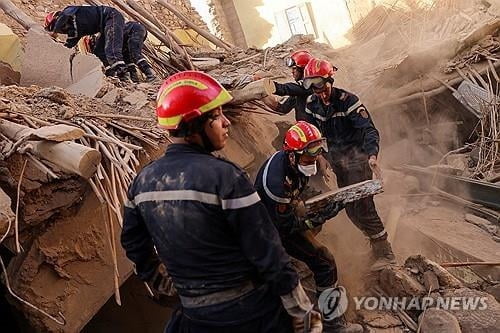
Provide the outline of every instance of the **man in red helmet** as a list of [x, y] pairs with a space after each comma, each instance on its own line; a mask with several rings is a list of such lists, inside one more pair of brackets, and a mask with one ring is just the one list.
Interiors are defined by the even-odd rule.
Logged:
[[312, 314], [314, 332], [321, 332], [320, 314], [315, 312], [302, 287], [265, 208], [244, 171], [233, 163], [216, 157], [210, 153], [224, 147], [228, 138], [229, 121], [222, 112], [222, 106], [233, 98], [213, 77], [201, 72], [187, 71], [172, 75], [161, 86], [157, 100], [158, 124], [169, 131], [172, 141], [163, 157], [147, 166], [139, 173], [130, 186], [125, 210], [121, 241], [128, 257], [135, 263], [138, 275], [143, 281], [157, 281], [160, 261], [166, 266], [182, 303], [182, 308], [176, 311], [165, 332], [222, 333], [245, 332], [293, 332], [292, 317], [299, 321]]
[[[332, 203], [320, 213], [312, 215], [307, 215], [302, 211], [304, 206], [300, 196], [312, 175], [316, 174], [318, 157], [323, 153], [328, 151], [327, 145], [319, 130], [313, 125], [304, 121], [299, 121], [286, 132], [284, 141], [283, 149], [272, 155], [261, 167], [256, 178], [255, 186], [279, 232], [283, 245], [289, 255], [305, 263], [313, 273], [318, 297], [323, 291], [337, 287], [337, 270], [334, 257], [328, 249], [314, 238], [313, 230], [321, 226], [328, 220], [337, 215], [340, 210], [344, 208], [341, 203]], [[346, 324], [344, 317], [340, 316], [331, 321], [325, 321], [323, 324], [325, 331], [343, 333], [363, 332], [361, 325]]]
[[[379, 134], [366, 108], [356, 95], [339, 88], [333, 86], [333, 80], [334, 67], [326, 60], [313, 59], [307, 65], [304, 72], [304, 87], [313, 90], [314, 94], [307, 105], [306, 112], [310, 122], [315, 123], [327, 139], [329, 151], [326, 156], [336, 175], [338, 186], [343, 187], [370, 179], [372, 179], [372, 173], [381, 178], [377, 157], [379, 152]], [[372, 265], [372, 270], [378, 270], [390, 264], [395, 263], [395, 258], [383, 224], [376, 210], [372, 196], [346, 205], [346, 211], [351, 221], [369, 237], [376, 262]]]
[[275, 95], [288, 97], [279, 102], [273, 97], [264, 99], [267, 105], [280, 114], [284, 115], [289, 113], [290, 111], [295, 110], [295, 118], [297, 121], [306, 119], [305, 110], [307, 97], [311, 95], [312, 91], [309, 89], [304, 89], [302, 82], [304, 69], [307, 64], [313, 57], [308, 51], [300, 50], [291, 54], [291, 57], [286, 58], [285, 63], [291, 70], [295, 82], [286, 83], [282, 84], [274, 81]]
[[107, 76], [115, 76], [123, 80], [129, 80], [130, 78], [125, 66], [122, 53], [123, 43], [124, 16], [114, 8], [106, 6], [68, 6], [61, 11], [51, 12], [46, 16], [45, 20], [44, 29], [54, 34], [66, 34], [67, 38], [64, 45], [69, 48], [74, 48], [82, 37], [92, 35], [99, 33], [104, 37], [105, 44], [104, 49], [108, 66], [105, 72]]

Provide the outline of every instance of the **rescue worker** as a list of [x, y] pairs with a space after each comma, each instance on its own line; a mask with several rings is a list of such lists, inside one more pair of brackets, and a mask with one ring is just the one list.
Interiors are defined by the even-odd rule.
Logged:
[[135, 263], [138, 277], [155, 287], [162, 262], [166, 267], [180, 298], [182, 307], [175, 312], [168, 325], [166, 332], [220, 333], [247, 332], [293, 332], [292, 318], [299, 324], [310, 313], [313, 332], [321, 332], [320, 314], [312, 310], [312, 305], [304, 291], [265, 208], [244, 171], [231, 162], [215, 157], [211, 153], [224, 147], [228, 138], [229, 120], [223, 115], [222, 106], [233, 98], [213, 77], [201, 72], [187, 71], [174, 74], [165, 81], [159, 90], [156, 109], [160, 126], [168, 130], [173, 143], [169, 145], [164, 156], [144, 168], [135, 178], [129, 188], [125, 209], [121, 242], [129, 259]]
[[304, 69], [307, 64], [313, 57], [308, 51], [302, 50], [293, 53], [290, 57], [286, 59], [286, 63], [287, 67], [291, 68], [293, 78], [296, 81], [282, 84], [274, 81], [275, 95], [288, 97], [280, 102], [278, 102], [273, 98], [269, 98], [264, 100], [268, 106], [280, 114], [284, 115], [295, 109], [295, 119], [298, 121], [306, 119], [305, 110], [307, 97], [312, 94], [312, 90], [304, 88], [302, 84]]
[[111, 76], [115, 76], [121, 79], [126, 80], [130, 79], [123, 58], [122, 50], [123, 48], [123, 38], [124, 18], [122, 14], [114, 8], [106, 6], [69, 6], [60, 11], [50, 12], [46, 17], [44, 26], [47, 31], [51, 32], [54, 36], [59, 33], [68, 35], [64, 45], [69, 48], [74, 48], [82, 37], [100, 33], [104, 39], [104, 47], [106, 59], [108, 66], [105, 71], [106, 75]]
[[[141, 72], [146, 76], [146, 82], [150, 82], [156, 79], [156, 76], [151, 66], [143, 56], [142, 53], [143, 46], [147, 36], [147, 30], [141, 23], [132, 21], [126, 23], [124, 27], [123, 46], [122, 54], [128, 71], [133, 82], [139, 82], [140, 80], [136, 68], [138, 67]], [[98, 34], [99, 35], [87, 36], [84, 37], [86, 47], [88, 51], [96, 55], [103, 63], [107, 68], [108, 64], [105, 52], [105, 38], [102, 38], [102, 35]]]
[[[337, 215], [344, 206], [337, 202], [329, 204], [321, 213], [311, 215], [304, 213], [304, 204], [299, 196], [305, 188], [310, 177], [316, 173], [317, 169], [316, 165], [318, 157], [324, 152], [328, 151], [327, 145], [318, 128], [311, 124], [304, 121], [299, 121], [286, 132], [282, 150], [275, 153], [261, 166], [256, 179], [255, 186], [259, 194], [278, 230], [284, 247], [289, 255], [305, 263], [313, 273], [318, 297], [324, 291], [337, 285], [337, 270], [335, 260], [331, 252], [322, 244], [314, 238], [313, 230], [321, 226], [328, 220]], [[358, 325], [347, 324], [343, 316], [332, 320], [323, 322], [324, 330], [330, 332], [363, 332], [362, 326]]]
[[[333, 86], [333, 80], [334, 67], [326, 60], [313, 59], [306, 65], [304, 73], [304, 88], [312, 89], [314, 93], [307, 105], [306, 110], [309, 122], [316, 124], [327, 140], [328, 148], [327, 159], [336, 175], [338, 186], [343, 187], [367, 180], [372, 179], [372, 173], [381, 178], [380, 169], [377, 158], [379, 151], [379, 134], [366, 108], [356, 95], [339, 88]], [[346, 213], [354, 224], [369, 237], [375, 261], [371, 269], [378, 270], [396, 261], [383, 224], [378, 214], [372, 197], [368, 197], [346, 205]]]

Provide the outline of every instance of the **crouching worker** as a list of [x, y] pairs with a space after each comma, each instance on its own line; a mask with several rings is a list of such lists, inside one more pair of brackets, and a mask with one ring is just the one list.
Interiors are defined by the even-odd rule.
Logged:
[[[130, 77], [133, 82], [139, 82], [140, 80], [137, 72], [137, 68], [146, 76], [146, 82], [150, 82], [156, 79], [156, 76], [151, 66], [142, 54], [142, 50], [147, 36], [147, 30], [140, 22], [131, 22], [127, 22], [124, 27], [123, 48], [122, 52], [125, 64], [129, 73]], [[105, 39], [99, 33], [98, 35], [88, 36], [84, 37], [86, 47], [88, 52], [92, 53], [98, 57], [103, 63], [105, 67], [109, 67], [105, 51]]]
[[[257, 176], [255, 185], [261, 198], [265, 205], [280, 234], [283, 245], [289, 255], [305, 263], [313, 273], [316, 285], [318, 297], [325, 290], [336, 287], [337, 281], [337, 269], [334, 257], [328, 248], [315, 239], [312, 230], [322, 226], [328, 220], [334, 217], [344, 207], [341, 203], [333, 202], [326, 207], [322, 212], [311, 215], [305, 212], [304, 205], [299, 196], [305, 188], [309, 180], [317, 171], [316, 163], [319, 157], [323, 152], [327, 152], [327, 145], [318, 128], [304, 121], [299, 121], [286, 132], [283, 149], [277, 152], [268, 159], [261, 168]], [[355, 324], [348, 324], [342, 316], [330, 321], [323, 321], [324, 332], [363, 332], [362, 326]]]
[[106, 6], [69, 6], [60, 11], [51, 12], [46, 16], [44, 25], [45, 29], [53, 34], [63, 34], [67, 35], [67, 39], [64, 45], [69, 48], [75, 47], [81, 38], [99, 33], [103, 36], [105, 54], [108, 65], [106, 68], [105, 74], [109, 76], [114, 76], [126, 81], [130, 79], [123, 58], [122, 50], [123, 46], [123, 38], [124, 18], [122, 14], [114, 8]]
[[293, 332], [293, 323], [300, 325], [306, 317], [311, 319], [312, 332], [321, 332], [321, 320], [304, 291], [276, 230], [264, 206], [244, 171], [232, 163], [214, 156], [212, 152], [222, 149], [227, 144], [230, 122], [223, 113], [222, 106], [233, 98], [213, 77], [201, 72], [187, 71], [172, 75], [161, 86], [157, 100], [158, 125], [168, 130], [173, 142], [168, 147], [164, 156], [144, 168], [136, 177], [130, 186], [125, 211], [121, 241], [128, 257], [135, 264], [138, 275], [144, 282], [156, 277], [161, 262], [165, 265], [181, 300], [182, 307], [175, 311], [165, 332], [221, 333]]

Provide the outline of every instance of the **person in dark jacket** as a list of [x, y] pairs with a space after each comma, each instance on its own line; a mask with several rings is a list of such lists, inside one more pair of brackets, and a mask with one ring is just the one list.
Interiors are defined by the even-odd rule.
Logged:
[[[286, 132], [282, 150], [275, 153], [263, 164], [259, 171], [255, 182], [255, 186], [259, 194], [278, 230], [284, 247], [289, 255], [305, 263], [313, 273], [318, 298], [322, 292], [336, 287], [338, 278], [335, 260], [330, 250], [314, 238], [314, 230], [320, 227], [328, 220], [337, 215], [340, 210], [344, 208], [343, 204], [339, 202], [333, 202], [325, 207], [320, 213], [308, 214], [303, 211], [304, 205], [300, 197], [310, 179], [317, 171], [316, 165], [318, 157], [327, 150], [326, 140], [322, 136], [318, 128], [304, 121], [299, 121]], [[354, 332], [362, 332], [362, 326], [347, 324], [343, 316], [333, 321], [325, 321], [323, 325], [325, 330], [341, 333]]]
[[124, 18], [122, 14], [114, 8], [106, 6], [69, 6], [60, 11], [52, 12], [47, 15], [45, 19], [45, 29], [50, 32], [56, 34], [66, 34], [67, 38], [64, 45], [69, 48], [74, 48], [82, 37], [92, 35], [99, 33], [104, 37], [104, 48], [106, 59], [108, 66], [105, 72], [107, 76], [115, 76], [125, 80], [129, 79], [129, 75], [126, 69], [122, 54], [123, 44], [123, 38]]
[[[147, 61], [142, 54], [143, 46], [147, 36], [147, 30], [141, 23], [132, 21], [126, 23], [124, 27], [123, 50], [123, 57], [132, 81], [136, 83], [140, 81], [137, 71], [137, 67], [146, 77], [146, 82], [150, 82], [156, 79], [156, 76], [151, 66]], [[89, 52], [95, 54], [103, 63], [105, 67], [109, 66], [105, 51], [105, 39], [99, 34], [85, 37], [85, 45]]]
[[163, 83], [158, 94], [157, 111], [159, 125], [168, 130], [173, 142], [168, 147], [165, 155], [141, 170], [129, 187], [128, 201], [125, 205], [121, 242], [128, 258], [135, 264], [139, 278], [147, 282], [156, 277], [161, 263], [165, 265], [180, 298], [182, 307], [175, 312], [168, 325], [166, 332], [201, 332], [205, 333], [244, 332], [292, 332], [293, 317], [297, 323], [311, 315], [313, 332], [321, 332], [320, 314], [315, 312], [280, 241], [278, 233], [244, 170], [228, 161], [215, 157], [211, 152], [222, 149], [226, 144], [230, 122], [223, 114], [221, 106], [231, 100], [229, 93], [213, 78], [203, 72], [187, 71], [174, 74]]
[[[343, 187], [367, 180], [372, 179], [372, 173], [381, 178], [380, 169], [377, 158], [379, 151], [379, 134], [366, 108], [356, 95], [339, 88], [333, 86], [334, 67], [326, 60], [312, 59], [305, 68], [304, 81], [304, 87], [313, 89], [314, 93], [309, 100], [306, 110], [310, 122], [316, 124], [327, 140], [329, 150], [326, 156], [337, 177], [338, 186]], [[396, 261], [383, 224], [376, 210], [373, 197], [368, 197], [346, 205], [347, 214], [353, 223], [369, 237], [376, 261], [372, 267], [373, 270], [379, 270]]]

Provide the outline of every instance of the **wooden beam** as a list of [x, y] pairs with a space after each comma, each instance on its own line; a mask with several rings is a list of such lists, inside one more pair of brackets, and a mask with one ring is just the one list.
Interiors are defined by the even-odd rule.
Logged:
[[235, 47], [221, 40], [207, 31], [200, 28], [196, 25], [188, 18], [182, 13], [177, 10], [173, 5], [169, 3], [165, 0], [157, 0], [157, 2], [165, 7], [188, 26], [212, 43], [217, 46], [226, 50], [229, 51]]
[[270, 95], [274, 92], [274, 84], [268, 77], [263, 79], [251, 82], [242, 88], [240, 89], [236, 89], [230, 92], [234, 99], [227, 104], [233, 105], [237, 105], [245, 103], [250, 101], [262, 99]]
[[27, 15], [20, 9], [14, 5], [11, 1], [7, 0], [0, 0], [0, 8], [9, 16], [21, 25], [27, 30], [33, 29], [39, 31], [44, 31], [41, 25], [36, 22], [30, 17]]

